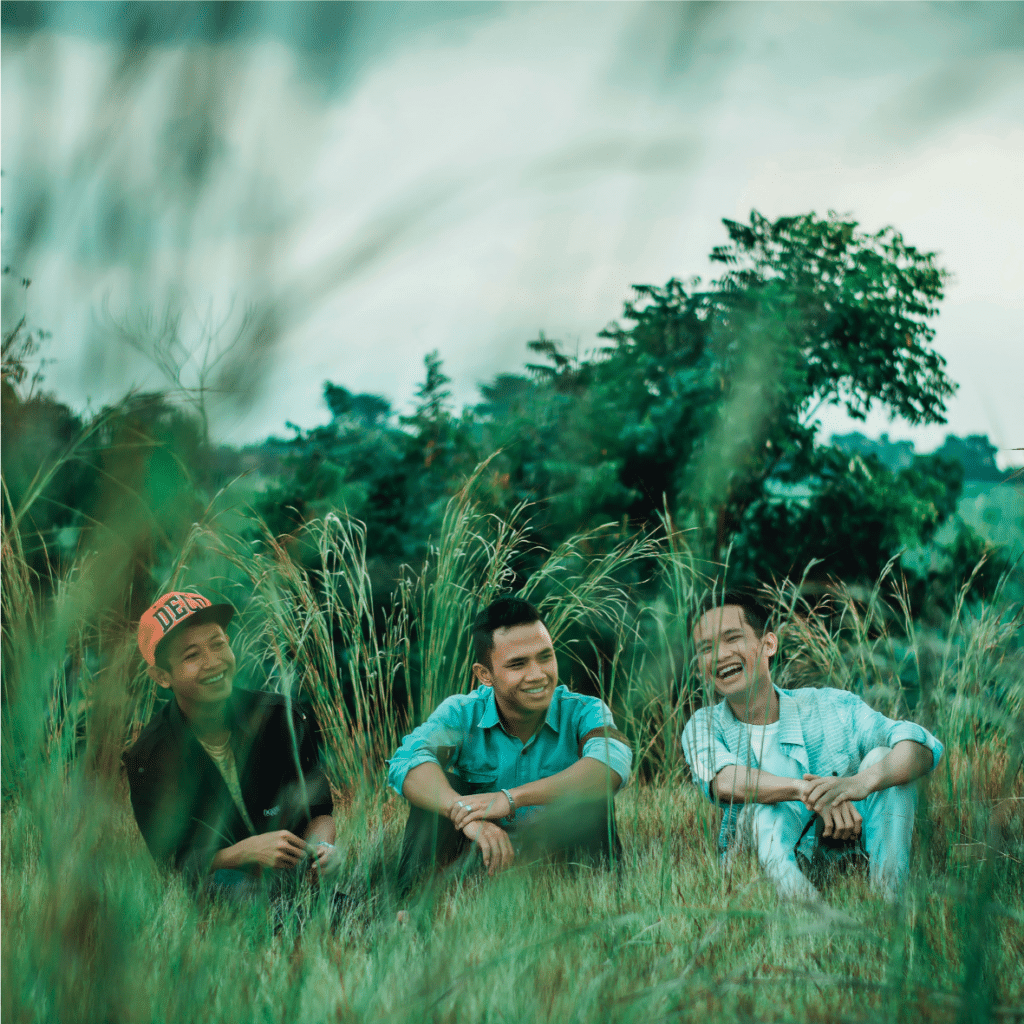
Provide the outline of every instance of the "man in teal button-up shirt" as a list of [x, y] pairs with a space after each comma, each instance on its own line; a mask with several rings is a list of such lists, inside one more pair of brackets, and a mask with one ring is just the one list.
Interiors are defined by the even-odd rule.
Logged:
[[389, 763], [388, 784], [411, 803], [399, 870], [400, 884], [406, 889], [421, 870], [450, 861], [475, 843], [490, 874], [507, 866], [524, 847], [561, 851], [576, 856], [609, 857], [619, 852], [611, 796], [629, 777], [632, 755], [606, 704], [596, 698], [574, 693], [558, 683], [557, 661], [550, 636], [536, 609], [521, 599], [505, 597], [493, 602], [480, 616], [473, 631], [476, 660], [472, 667], [479, 686], [469, 694], [448, 697], [425, 722], [406, 737]]
[[871, 882], [888, 896], [896, 894], [906, 879], [916, 806], [915, 780], [939, 764], [943, 745], [920, 724], [886, 718], [852, 693], [832, 688], [780, 689], [772, 684], [769, 660], [779, 648], [776, 634], [766, 630], [766, 612], [744, 595], [728, 595], [700, 616], [693, 634], [703, 675], [725, 699], [696, 713], [685, 726], [681, 743], [694, 778], [709, 798], [726, 805], [719, 844], [723, 850], [736, 840], [753, 842], [761, 865], [783, 895], [817, 901], [821, 896], [798, 868], [797, 852], [812, 857], [816, 840], [815, 815], [823, 819], [822, 837], [848, 840], [861, 839], [869, 857]]

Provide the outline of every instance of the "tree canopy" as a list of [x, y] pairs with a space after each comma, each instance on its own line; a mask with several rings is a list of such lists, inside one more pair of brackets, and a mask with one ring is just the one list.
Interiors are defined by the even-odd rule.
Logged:
[[[640, 284], [588, 351], [571, 351], [543, 333], [529, 344], [530, 358], [520, 373], [503, 373], [481, 386], [477, 404], [456, 411], [439, 352], [428, 353], [413, 408], [401, 416], [388, 398], [324, 382], [329, 423], [238, 452], [211, 448], [186, 411], [156, 396], [138, 396], [108, 415], [107, 433], [122, 438], [109, 453], [97, 449], [51, 484], [41, 528], [67, 540], [65, 526], [86, 523], [103, 493], [94, 480], [126, 473], [116, 453], [151, 451], [159, 472], [130, 472], [137, 493], [158, 504], [160, 483], [187, 468], [197, 507], [235, 471], [258, 465], [264, 480], [256, 505], [274, 533], [287, 536], [310, 518], [341, 509], [366, 522], [370, 556], [396, 563], [421, 561], [449, 498], [483, 460], [491, 459], [478, 485], [478, 500], [500, 514], [528, 503], [535, 543], [550, 550], [571, 534], [613, 521], [622, 533], [658, 529], [666, 514], [699, 556], [757, 578], [798, 574], [814, 559], [817, 573], [871, 580], [897, 550], [925, 545], [956, 505], [966, 455], [992, 461], [980, 438], [925, 460], [904, 452], [898, 466], [888, 467], [865, 449], [818, 444], [818, 412], [831, 403], [862, 419], [874, 407], [914, 424], [944, 422], [946, 401], [956, 390], [933, 343], [933, 320], [948, 276], [931, 252], [916, 250], [891, 226], [870, 234], [835, 213], [769, 219], [754, 211], [746, 223], [724, 220], [727, 241], [709, 254], [722, 275], [710, 280], [672, 278], [663, 285]], [[29, 485], [25, 451], [55, 450], [84, 423], [50, 396], [21, 396], [7, 374], [5, 349], [5, 478], [15, 497]]]

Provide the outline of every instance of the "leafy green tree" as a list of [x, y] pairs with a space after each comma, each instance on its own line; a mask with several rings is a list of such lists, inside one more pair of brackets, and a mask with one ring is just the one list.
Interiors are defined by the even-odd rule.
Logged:
[[935, 453], [959, 463], [963, 466], [965, 479], [973, 481], [996, 482], [1003, 480], [1008, 475], [999, 469], [995, 459], [998, 450], [985, 435], [970, 435], [961, 438], [954, 435], [947, 435], [942, 446]]
[[[719, 559], [745, 529], [751, 538], [740, 547], [753, 554], [753, 536], [764, 536], [777, 513], [771, 486], [806, 484], [827, 488], [839, 479], [833, 463], [815, 443], [818, 410], [831, 403], [862, 419], [876, 405], [913, 423], [943, 422], [945, 400], [956, 390], [932, 344], [932, 327], [946, 276], [931, 254], [908, 245], [893, 227], [866, 234], [852, 221], [810, 214], [771, 221], [754, 211], [748, 224], [725, 221], [730, 241], [711, 254], [726, 272], [708, 285], [671, 279], [664, 287], [638, 286], [621, 319], [600, 334], [607, 344], [583, 358], [572, 358], [543, 336], [533, 347], [546, 361], [532, 368], [536, 421], [553, 425], [540, 440], [550, 448], [521, 455], [518, 468], [543, 467], [533, 478], [549, 485], [550, 530], [554, 535], [624, 514], [634, 527], [651, 524], [666, 504], [682, 525], [698, 526], [704, 552]], [[504, 435], [510, 448], [523, 440], [515, 435], [527, 413], [520, 413]], [[870, 563], [889, 556], [875, 549]]]
[[275, 534], [289, 534], [307, 520], [341, 508], [367, 524], [368, 552], [372, 557], [400, 561], [421, 559], [448, 496], [472, 470], [481, 457], [470, 436], [471, 412], [456, 417], [451, 410], [449, 381], [437, 352], [425, 356], [425, 378], [416, 391], [416, 405], [408, 416], [396, 416], [388, 400], [376, 394], [358, 394], [330, 381], [324, 383], [324, 399], [333, 416], [328, 424], [305, 431], [293, 426], [295, 437], [284, 443], [275, 440], [272, 447], [285, 450], [279, 476], [256, 505]]

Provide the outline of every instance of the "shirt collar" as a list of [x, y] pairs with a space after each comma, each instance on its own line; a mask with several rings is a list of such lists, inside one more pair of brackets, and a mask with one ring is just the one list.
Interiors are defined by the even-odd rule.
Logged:
[[797, 702], [793, 696], [780, 690], [778, 687], [774, 687], [779, 699], [780, 716], [778, 738], [779, 742], [803, 748], [805, 744], [799, 714], [799, 708]]
[[[778, 741], [782, 743], [803, 747], [804, 741], [797, 702], [791, 695], [772, 684], [779, 701], [779, 724]], [[733, 720], [737, 725], [748, 725], [736, 717], [728, 700], [722, 700], [725, 714]]]
[[[478, 724], [478, 728], [485, 729], [502, 725], [498, 711], [493, 686], [486, 686], [485, 708]], [[557, 733], [558, 729], [559, 715], [557, 706], [558, 688], [557, 688], [547, 711], [544, 724]]]
[[500, 725], [500, 717], [498, 713], [493, 686], [486, 686], [485, 706], [484, 711], [478, 724], [478, 727], [484, 729]]

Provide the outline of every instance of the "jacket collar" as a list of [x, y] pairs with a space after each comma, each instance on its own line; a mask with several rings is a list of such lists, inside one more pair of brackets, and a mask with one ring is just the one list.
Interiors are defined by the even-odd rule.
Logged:
[[[226, 721], [230, 730], [247, 737], [250, 732], [252, 701], [253, 694], [245, 690], [233, 688], [227, 702]], [[172, 694], [168, 703], [167, 720], [173, 732], [180, 737], [196, 738], [179, 706], [176, 697]]]

